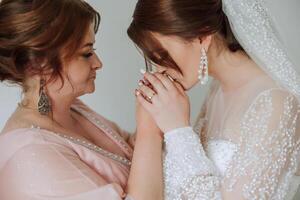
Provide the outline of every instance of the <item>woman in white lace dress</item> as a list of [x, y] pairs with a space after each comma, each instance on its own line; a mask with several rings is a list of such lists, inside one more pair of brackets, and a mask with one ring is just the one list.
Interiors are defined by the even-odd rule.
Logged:
[[[272, 22], [263, 4], [258, 0], [183, 0], [139, 0], [128, 33], [130, 37], [144, 53], [148, 64], [155, 63], [158, 73], [145, 73], [144, 80], [140, 82], [138, 99], [151, 114], [160, 128], [164, 132], [165, 150], [164, 167], [166, 199], [260, 199], [292, 199], [299, 184], [299, 158], [300, 148], [299, 115], [300, 79], [295, 66], [288, 58], [276, 33]], [[190, 127], [188, 96], [184, 93], [199, 81], [203, 84], [207, 84], [208, 74], [214, 78], [210, 91], [194, 128]]]

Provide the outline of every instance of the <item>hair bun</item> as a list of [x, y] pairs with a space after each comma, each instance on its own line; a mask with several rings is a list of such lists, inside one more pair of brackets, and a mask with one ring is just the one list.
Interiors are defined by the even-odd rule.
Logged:
[[[87, 2], [80, 0], [22, 0], [0, 0], [0, 81], [5, 81], [22, 85], [28, 73], [41, 75], [46, 72], [52, 71], [51, 78], [57, 78], [62, 77], [61, 74], [63, 66], [62, 54], [67, 55], [63, 58], [70, 59], [77, 51], [90, 27], [91, 23], [95, 23], [94, 31], [97, 32], [100, 21], [100, 14], [92, 8]], [[41, 66], [41, 62], [47, 60], [46, 65]]]

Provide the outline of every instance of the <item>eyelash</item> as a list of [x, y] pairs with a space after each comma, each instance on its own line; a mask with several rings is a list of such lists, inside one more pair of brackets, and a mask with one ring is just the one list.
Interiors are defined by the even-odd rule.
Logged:
[[89, 58], [94, 55], [94, 51], [96, 51], [96, 48], [95, 50], [94, 48], [92, 53], [83, 54], [84, 59], [85, 58]]

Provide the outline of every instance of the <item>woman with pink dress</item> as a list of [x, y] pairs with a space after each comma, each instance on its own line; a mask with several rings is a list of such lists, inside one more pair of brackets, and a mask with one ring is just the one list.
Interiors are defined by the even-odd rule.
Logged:
[[143, 200], [162, 199], [162, 138], [160, 134], [152, 134], [160, 131], [154, 122], [149, 124], [153, 120], [138, 103], [137, 105], [137, 128], [134, 136], [120, 129], [117, 125], [98, 114], [78, 99], [82, 95], [94, 92], [95, 86], [96, 71], [102, 68], [102, 64], [93, 47], [101, 16], [86, 2], [79, 0], [29, 0], [25, 1], [13, 0], [1, 0], [0, 5], [0, 80], [19, 85], [23, 91], [23, 97], [15, 111], [8, 120], [0, 136], [0, 200], [98, 200], [143, 199]]

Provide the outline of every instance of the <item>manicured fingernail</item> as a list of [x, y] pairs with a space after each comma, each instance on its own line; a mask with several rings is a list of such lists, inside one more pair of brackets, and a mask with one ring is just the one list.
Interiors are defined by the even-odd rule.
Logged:
[[143, 84], [147, 86], [149, 86], [150, 83], [145, 77], [142, 81]]
[[138, 83], [139, 87], [140, 86], [144, 85], [143, 81], [141, 79]]
[[138, 96], [141, 94], [139, 90], [136, 89], [135, 91], [135, 95]]
[[147, 73], [146, 72], [145, 69], [140, 69], [140, 73], [143, 74]]

